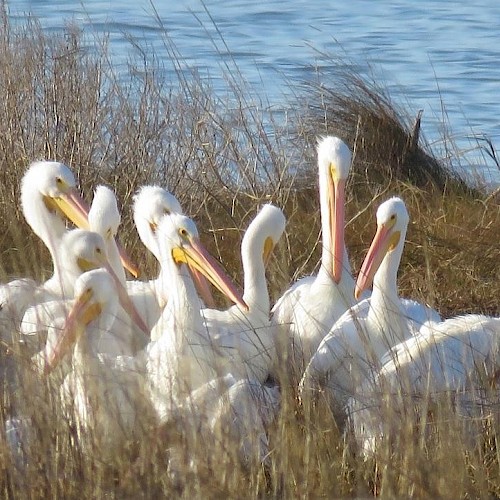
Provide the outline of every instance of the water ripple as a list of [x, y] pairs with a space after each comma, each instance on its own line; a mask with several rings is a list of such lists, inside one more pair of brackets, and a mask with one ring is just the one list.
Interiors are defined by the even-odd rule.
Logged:
[[[225, 80], [220, 69], [225, 62], [235, 61], [244, 78], [266, 94], [266, 98], [275, 106], [284, 100], [284, 89], [296, 81], [314, 80], [316, 66], [325, 72], [334, 67], [333, 59], [346, 56], [360, 71], [381, 76], [395, 100], [410, 106], [412, 110], [424, 109], [423, 125], [427, 138], [438, 142], [442, 123], [441, 108], [443, 101], [459, 147], [468, 148], [471, 130], [485, 134], [500, 146], [500, 126], [498, 118], [498, 83], [500, 79], [500, 46], [496, 19], [500, 19], [500, 2], [484, 0], [457, 3], [453, 0], [410, 2], [395, 0], [376, 2], [357, 0], [342, 2], [299, 0], [238, 1], [205, 0], [206, 7], [224, 38], [226, 48], [200, 0], [180, 0], [176, 2], [156, 2], [156, 8], [169, 37], [173, 41], [185, 64], [197, 67], [200, 75], [210, 75], [215, 89], [224, 90]], [[129, 34], [153, 48], [162, 57], [169, 58], [164, 46], [164, 35], [147, 1], [85, 0], [81, 3], [68, 0], [6, 0], [13, 22], [21, 22], [28, 13], [35, 15], [47, 30], [59, 30], [70, 20], [84, 27], [87, 33], [110, 33], [110, 44], [118, 69], [126, 62], [131, 47], [124, 34]], [[496, 182], [500, 183], [500, 173], [492, 170]]]

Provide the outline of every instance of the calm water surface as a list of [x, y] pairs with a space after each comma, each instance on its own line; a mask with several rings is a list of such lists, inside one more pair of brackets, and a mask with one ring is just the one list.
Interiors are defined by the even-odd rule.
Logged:
[[[500, 149], [500, 4], [498, 0], [467, 2], [444, 0], [412, 2], [352, 0], [348, 2], [334, 2], [330, 0], [262, 0], [247, 1], [197, 0], [155, 1], [156, 10], [167, 32], [187, 66], [198, 69], [200, 76], [210, 78], [216, 90], [224, 91], [223, 64], [235, 62], [245, 80], [273, 107], [285, 103], [292, 86], [314, 78], [314, 67], [325, 73], [336, 57], [348, 58], [362, 73], [373, 75], [387, 87], [392, 98], [412, 115], [423, 109], [423, 133], [439, 154], [444, 122], [461, 150], [470, 150], [463, 163], [476, 162], [486, 180], [494, 185], [500, 184], [500, 172], [494, 164], [478, 152], [474, 136], [486, 135]], [[148, 0], [85, 0], [81, 3], [68, 0], [6, 0], [11, 18], [22, 21], [27, 14], [35, 15], [47, 30], [61, 30], [69, 20], [89, 32], [109, 33], [112, 56], [117, 69], [124, 68], [131, 49], [126, 33], [153, 48], [166, 62], [168, 79], [169, 59], [162, 40], [162, 31]], [[226, 46], [220, 41], [216, 27], [223, 36]], [[170, 78], [175, 79], [172, 67]]]

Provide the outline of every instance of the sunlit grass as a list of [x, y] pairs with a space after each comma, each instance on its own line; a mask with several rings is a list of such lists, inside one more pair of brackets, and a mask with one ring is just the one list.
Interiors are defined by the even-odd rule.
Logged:
[[[208, 84], [184, 73], [175, 87], [168, 87], [157, 77], [153, 60], [133, 66], [124, 80], [117, 81], [104, 49], [96, 55], [85, 51], [81, 33], [72, 28], [64, 36], [44, 35], [34, 19], [14, 30], [4, 16], [0, 30], [0, 102], [3, 110], [0, 122], [0, 272], [4, 281], [23, 275], [45, 280], [52, 272], [48, 252], [28, 228], [21, 214], [18, 195], [21, 179], [27, 165], [35, 159], [55, 159], [71, 166], [88, 201], [96, 184], [108, 183], [116, 192], [124, 213], [120, 237], [147, 277], [157, 274], [154, 259], [145, 253], [133, 225], [130, 211], [132, 195], [140, 185], [157, 183], [171, 190], [197, 223], [205, 244], [241, 284], [240, 239], [260, 204], [271, 201], [284, 209], [289, 224], [267, 272], [273, 303], [294, 279], [315, 271], [320, 256], [319, 215], [315, 142], [320, 134], [334, 134], [343, 138], [354, 151], [353, 173], [349, 182], [346, 237], [353, 269], [357, 271], [375, 230], [375, 207], [394, 193], [406, 200], [411, 220], [399, 276], [400, 294], [429, 303], [445, 316], [468, 312], [500, 315], [500, 208], [498, 196], [467, 187], [456, 174], [443, 167], [419, 141], [417, 128], [402, 119], [382, 90], [344, 69], [336, 81], [310, 86], [297, 103], [289, 103], [286, 125], [246, 96], [244, 86], [233, 86], [230, 98], [217, 96]], [[30, 447], [22, 452], [26, 463], [19, 466], [10, 454], [3, 432], [0, 438], [0, 488], [5, 497], [77, 497], [156, 498], [160, 496], [235, 497], [274, 496], [284, 498], [313, 496], [478, 497], [500, 495], [499, 463], [496, 441], [498, 421], [484, 422], [483, 440], [472, 450], [463, 442], [459, 419], [445, 408], [434, 420], [431, 441], [420, 437], [411, 420], [401, 423], [396, 446], [382, 445], [374, 461], [363, 461], [342, 434], [324, 402], [300, 406], [286, 377], [281, 380], [283, 401], [280, 415], [269, 429], [270, 453], [267, 465], [240, 466], [227, 442], [188, 442], [197, 464], [194, 469], [186, 464], [192, 456], [176, 456], [177, 473], [172, 475], [166, 450], [174, 441], [184, 439], [170, 429], [160, 438], [153, 429], [121, 455], [104, 464], [97, 450], [81, 449], [74, 427], [63, 418], [52, 385], [31, 370], [23, 348], [3, 349], [1, 361], [11, 360], [23, 367], [22, 378], [14, 392], [3, 391], [2, 420], [14, 415], [31, 420]]]

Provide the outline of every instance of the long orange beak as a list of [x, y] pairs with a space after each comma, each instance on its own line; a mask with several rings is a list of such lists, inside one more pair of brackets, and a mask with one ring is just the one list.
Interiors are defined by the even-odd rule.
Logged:
[[177, 263], [184, 263], [200, 272], [220, 291], [236, 304], [246, 311], [249, 310], [248, 305], [243, 301], [242, 295], [214, 258], [208, 252], [197, 238], [192, 237], [183, 247], [177, 247], [172, 250], [172, 256]]
[[333, 265], [332, 274], [334, 281], [338, 284], [341, 280], [343, 268], [344, 245], [345, 229], [345, 179], [333, 179], [330, 175], [328, 186], [329, 191], [328, 196], [330, 208], [330, 237], [333, 244]]
[[146, 325], [142, 317], [137, 310], [126, 289], [121, 283], [108, 261], [106, 257], [103, 256], [99, 263], [112, 276], [118, 296], [120, 304], [135, 324], [145, 335], [150, 336], [150, 331]]
[[126, 251], [117, 238], [116, 243], [120, 257], [121, 262], [124, 268], [130, 272], [135, 278], [138, 278], [140, 274], [139, 268], [134, 263], [127, 253]]
[[363, 263], [357, 279], [355, 290], [355, 296], [357, 300], [365, 290], [371, 286], [374, 276], [381, 264], [386, 254], [396, 246], [399, 241], [400, 235], [399, 231], [392, 232], [392, 227], [382, 223], [377, 229], [376, 233]]
[[215, 308], [216, 306], [214, 298], [212, 293], [210, 287], [209, 283], [203, 274], [195, 268], [188, 265], [195, 286], [197, 291], [206, 307], [211, 308]]
[[47, 375], [53, 370], [70, 350], [79, 337], [83, 332], [85, 328], [100, 312], [100, 306], [97, 304], [89, 305], [92, 295], [92, 290], [87, 290], [77, 298], [66, 320], [64, 328], [60, 334], [56, 343], [52, 346], [47, 346], [45, 350], [45, 357], [44, 374]]
[[75, 188], [70, 188], [58, 197], [50, 198], [50, 201], [55, 204], [62, 213], [72, 222], [78, 227], [87, 230], [89, 229], [88, 218], [89, 206]]

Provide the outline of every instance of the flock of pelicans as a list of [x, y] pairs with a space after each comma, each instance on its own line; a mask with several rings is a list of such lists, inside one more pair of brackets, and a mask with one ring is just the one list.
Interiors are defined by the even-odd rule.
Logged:
[[[42, 285], [24, 277], [5, 284], [0, 288], [0, 325], [3, 344], [11, 347], [18, 342], [31, 353], [30, 368], [49, 382], [65, 418], [77, 425], [79, 443], [106, 457], [117, 453], [127, 441], [141, 439], [149, 425], [160, 437], [165, 429], [182, 431], [190, 439], [205, 442], [225, 438], [234, 444], [242, 464], [266, 462], [269, 452], [266, 430], [280, 409], [280, 381], [292, 385], [301, 401], [325, 394], [339, 425], [353, 432], [363, 454], [373, 453], [386, 432], [384, 404], [416, 408], [425, 401], [450, 396], [457, 414], [469, 418], [499, 415], [500, 319], [472, 314], [443, 321], [433, 308], [398, 297], [397, 272], [403, 249], [409, 216], [402, 199], [394, 197], [381, 204], [376, 215], [377, 231], [355, 282], [344, 242], [344, 191], [351, 163], [351, 151], [339, 138], [325, 137], [318, 142], [319, 189], [322, 231], [322, 251], [320, 271], [293, 284], [271, 308], [265, 273], [267, 261], [285, 229], [285, 215], [271, 203], [263, 206], [244, 234], [241, 246], [244, 287], [242, 294], [200, 242], [195, 223], [185, 215], [175, 197], [160, 186], [144, 186], [134, 197], [134, 221], [141, 240], [161, 265], [158, 278], [147, 281], [126, 279], [125, 268], [137, 277], [137, 270], [116, 240], [120, 217], [114, 192], [103, 185], [97, 188], [90, 208], [79, 195], [70, 168], [58, 162], [33, 162], [21, 183], [22, 207], [27, 222], [49, 249], [53, 263], [54, 275]], [[235, 303], [227, 310], [215, 309], [210, 283]], [[9, 441], [20, 447], [19, 430], [12, 418]], [[78, 227], [67, 229], [68, 219]], [[4, 384], [11, 384], [4, 370]]]

